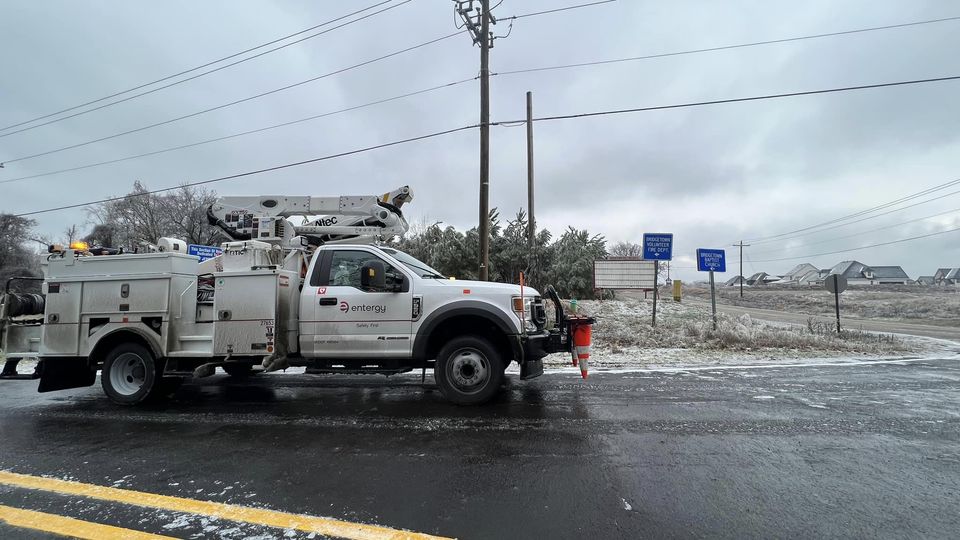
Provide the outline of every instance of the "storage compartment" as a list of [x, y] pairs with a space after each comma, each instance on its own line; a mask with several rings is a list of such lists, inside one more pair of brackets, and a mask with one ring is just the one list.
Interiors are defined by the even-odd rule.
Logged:
[[[214, 354], [220, 356], [266, 356], [274, 352], [277, 339], [277, 328], [281, 291], [286, 296], [291, 286], [295, 286], [296, 273], [280, 270], [263, 270], [244, 272], [227, 272], [215, 274], [215, 287], [213, 317], [214, 321]], [[279, 317], [283, 333], [289, 328], [284, 321], [289, 315], [289, 300], [283, 301], [284, 315]], [[296, 331], [296, 323], [291, 326]]]

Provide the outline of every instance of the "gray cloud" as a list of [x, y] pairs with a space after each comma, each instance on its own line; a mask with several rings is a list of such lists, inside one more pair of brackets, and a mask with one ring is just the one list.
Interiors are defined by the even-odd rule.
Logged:
[[[539, 221], [558, 232], [569, 224], [601, 233], [611, 240], [638, 241], [643, 231], [666, 230], [677, 233], [678, 248], [687, 259], [696, 247], [724, 246], [734, 239], [774, 234], [859, 210], [956, 177], [958, 107], [955, 82], [936, 85], [537, 124], [536, 129]], [[250, 4], [239, 10], [233, 2], [114, 3], [8, 1], [0, 41], [0, 123], [5, 125], [116, 91], [290, 33], [348, 10], [328, 3]], [[950, 74], [957, 70], [958, 22], [625, 64], [492, 78], [494, 120], [523, 118], [525, 90], [533, 90], [537, 115], [654, 105]], [[494, 71], [662, 52], [950, 16], [941, 2], [646, 2], [623, 0], [614, 4], [517, 21], [509, 39], [498, 40], [491, 56]], [[24, 211], [123, 193], [137, 178], [156, 188], [318, 156], [476, 122], [478, 87], [473, 83], [274, 131], [69, 174], [0, 185], [0, 211]], [[301, 80], [454, 31], [452, 9], [447, 1], [415, 0], [407, 6], [227, 70], [85, 116], [0, 139], [0, 160], [74, 143], [202, 109]], [[276, 95], [139, 134], [8, 166], [0, 171], [0, 180], [182, 144], [341, 108], [476, 75], [477, 51], [464, 36]], [[467, 228], [477, 222], [477, 133], [469, 132], [213, 186], [228, 194], [279, 193], [305, 194], [378, 193], [409, 182], [418, 194], [408, 213]], [[507, 217], [525, 204], [524, 129], [494, 128], [491, 201]], [[947, 235], [851, 255], [869, 264], [903, 264], [912, 275], [960, 263], [957, 237]], [[911, 226], [839, 242], [837, 247], [850, 247], [912, 235], [940, 224]], [[79, 210], [38, 216], [39, 229], [51, 235], [85, 219]], [[876, 220], [877, 227], [959, 205], [948, 200]], [[554, 7], [556, 2], [508, 0], [498, 9], [502, 15]], [[758, 265], [758, 270], [783, 271], [799, 260]], [[785, 246], [780, 256], [802, 255], [811, 251]], [[813, 262], [826, 267], [844, 256], [829, 256]]]

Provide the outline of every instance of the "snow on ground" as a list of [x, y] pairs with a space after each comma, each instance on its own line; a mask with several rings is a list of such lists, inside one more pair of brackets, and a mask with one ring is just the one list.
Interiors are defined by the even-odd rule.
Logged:
[[[883, 285], [879, 286], [850, 286], [839, 298], [844, 315], [863, 318], [907, 321], [916, 323], [949, 326], [960, 326], [960, 287]], [[739, 297], [739, 287], [717, 287], [717, 303], [748, 307], [831, 316], [834, 312], [834, 296], [821, 287], [809, 286], [783, 286], [769, 285], [760, 287], [746, 287], [744, 298]], [[684, 294], [703, 300], [710, 300], [709, 288], [698, 284], [684, 284]]]
[[[713, 331], [709, 307], [667, 301], [658, 303], [657, 328], [651, 326], [652, 301], [639, 299], [580, 302], [580, 312], [593, 316], [598, 320], [593, 328], [592, 352], [589, 364], [591, 370], [688, 366], [779, 364], [786, 362], [819, 362], [843, 359], [915, 358], [921, 356], [935, 356], [948, 357], [960, 354], [960, 344], [949, 341], [908, 336], [849, 331], [837, 336], [830, 325], [812, 321], [804, 326], [761, 321], [746, 315], [736, 317], [718, 313], [718, 329]], [[571, 367], [571, 360], [568, 354], [555, 354], [545, 358], [545, 369], [557, 369]]]

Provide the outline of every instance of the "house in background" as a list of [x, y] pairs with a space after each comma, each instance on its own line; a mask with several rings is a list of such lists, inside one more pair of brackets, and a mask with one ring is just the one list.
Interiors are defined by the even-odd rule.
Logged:
[[811, 272], [818, 273], [819, 271], [817, 267], [809, 263], [803, 263], [796, 266], [783, 275], [780, 280], [773, 283], [778, 285], [787, 284], [798, 284], [801, 282], [801, 278], [808, 276]]
[[934, 282], [937, 285], [951, 285], [960, 284], [960, 268], [939, 268], [933, 276]]
[[746, 279], [746, 284], [750, 286], [760, 286], [767, 285], [780, 280], [780, 277], [771, 275], [764, 272], [759, 272]]
[[726, 281], [724, 285], [730, 287], [736, 286], [740, 286], [742, 281], [745, 286], [746, 284], [743, 277], [738, 275]]
[[936, 284], [934, 276], [919, 276], [916, 281], [917, 284], [923, 286], [931, 286]]
[[851, 286], [856, 285], [910, 284], [911, 280], [901, 266], [868, 266], [858, 261], [843, 261], [830, 269], [830, 274], [837, 274], [843, 276]]
[[902, 285], [912, 284], [913, 282], [906, 273], [900, 266], [871, 266], [874, 276], [872, 284], [904, 284]]

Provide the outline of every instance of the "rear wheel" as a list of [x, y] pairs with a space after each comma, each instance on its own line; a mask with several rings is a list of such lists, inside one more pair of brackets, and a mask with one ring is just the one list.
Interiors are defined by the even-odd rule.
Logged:
[[475, 405], [485, 403], [495, 396], [504, 378], [504, 361], [489, 341], [478, 336], [465, 336], [452, 339], [441, 349], [438, 355], [434, 372], [438, 386], [446, 398], [455, 403], [462, 405]]
[[160, 391], [161, 374], [158, 363], [148, 349], [137, 343], [125, 343], [117, 346], [108, 354], [104, 362], [101, 374], [101, 384], [106, 395], [115, 403], [126, 405], [132, 405], [141, 403], [157, 395]]

